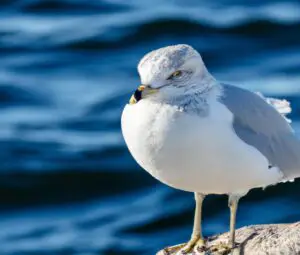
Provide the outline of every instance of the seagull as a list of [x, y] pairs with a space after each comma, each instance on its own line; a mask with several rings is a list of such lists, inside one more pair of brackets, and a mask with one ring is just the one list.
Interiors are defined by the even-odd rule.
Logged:
[[165, 254], [170, 254], [175, 251], [179, 254], [184, 254], [205, 249], [205, 240], [202, 234], [202, 204], [205, 197], [210, 194], [225, 194], [229, 196], [228, 203], [230, 210], [230, 235], [226, 249], [230, 250], [236, 247], [235, 237], [236, 214], [240, 198], [246, 195], [249, 190], [292, 180], [300, 176], [300, 143], [284, 114], [290, 112], [285, 110], [281, 113], [275, 106], [279, 104], [278, 108], [289, 109], [289, 105], [287, 101], [268, 100], [261, 95], [238, 87], [219, 82], [209, 73], [199, 53], [189, 45], [181, 44], [157, 49], [145, 55], [138, 64], [138, 70], [142, 84], [137, 89], [124, 109], [121, 118], [122, 133], [127, 146], [133, 157], [140, 166], [161, 182], [174, 188], [194, 193], [196, 205], [194, 223], [191, 239], [186, 243], [165, 248]]

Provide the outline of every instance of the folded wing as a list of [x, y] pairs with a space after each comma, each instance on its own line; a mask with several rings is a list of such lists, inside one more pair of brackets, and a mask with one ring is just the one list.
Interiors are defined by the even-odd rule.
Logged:
[[260, 95], [231, 85], [222, 84], [223, 88], [223, 95], [220, 99], [232, 113], [234, 117], [233, 126], [234, 130], [240, 139], [259, 150], [269, 161], [270, 165], [279, 167], [283, 174], [285, 179], [288, 180], [300, 177], [300, 142], [295, 135], [293, 130], [284, 116], [279, 113], [273, 105]]

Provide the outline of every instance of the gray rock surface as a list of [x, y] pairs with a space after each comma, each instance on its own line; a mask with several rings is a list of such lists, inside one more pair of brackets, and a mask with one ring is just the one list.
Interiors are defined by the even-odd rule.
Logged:
[[[223, 254], [242, 255], [300, 255], [300, 222], [290, 224], [259, 225], [257, 225], [240, 228], [236, 232], [236, 241], [239, 245], [229, 253], [221, 250], [214, 251], [217, 244], [226, 243], [230, 233], [226, 233], [214, 236], [208, 239], [206, 243], [206, 250], [203, 252], [192, 252], [186, 255], [219, 255]], [[156, 254], [159, 255], [178, 255], [181, 253], [168, 253], [161, 251]]]

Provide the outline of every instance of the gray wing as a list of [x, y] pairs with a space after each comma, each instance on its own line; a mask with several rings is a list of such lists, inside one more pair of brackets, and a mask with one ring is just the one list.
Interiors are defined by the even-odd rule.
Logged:
[[292, 179], [300, 176], [300, 142], [295, 135], [293, 130], [283, 116], [280, 115], [276, 109], [259, 96], [249, 91], [230, 85], [222, 84], [223, 88], [223, 95], [220, 100], [233, 113], [234, 117], [233, 127], [236, 133], [243, 141], [259, 150], [269, 161], [270, 165], [279, 167], [284, 175], [285, 179]]

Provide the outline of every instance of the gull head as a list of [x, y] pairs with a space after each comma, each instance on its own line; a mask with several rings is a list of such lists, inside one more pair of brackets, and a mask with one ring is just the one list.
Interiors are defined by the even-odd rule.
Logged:
[[211, 76], [208, 72], [199, 53], [189, 45], [179, 44], [180, 45], [169, 46], [155, 50], [145, 55], [138, 64], [138, 70], [142, 85], [138, 87], [138, 88], [130, 99], [130, 104], [135, 104], [140, 100], [146, 98], [157, 100], [173, 100], [178, 97], [188, 93], [192, 90], [198, 89], [198, 91], [207, 87], [208, 80], [211, 80]]

